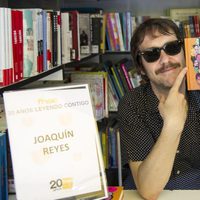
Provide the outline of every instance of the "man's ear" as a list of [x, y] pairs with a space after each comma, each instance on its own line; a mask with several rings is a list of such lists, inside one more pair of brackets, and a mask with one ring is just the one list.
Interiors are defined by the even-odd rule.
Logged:
[[139, 71], [141, 75], [146, 75], [144, 69], [141, 58], [139, 59], [138, 57], [138, 59], [137, 62], [138, 60]]

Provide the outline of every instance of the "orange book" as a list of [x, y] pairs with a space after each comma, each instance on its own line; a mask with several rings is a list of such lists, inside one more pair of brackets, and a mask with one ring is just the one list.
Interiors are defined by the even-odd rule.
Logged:
[[185, 38], [184, 43], [185, 41], [185, 47], [186, 65], [188, 69], [187, 72], [187, 84], [188, 90], [200, 90], [200, 37], [195, 37], [197, 38]]
[[108, 186], [108, 190], [109, 196], [106, 200], [123, 200], [124, 198], [124, 194], [123, 190], [124, 192], [123, 186]]

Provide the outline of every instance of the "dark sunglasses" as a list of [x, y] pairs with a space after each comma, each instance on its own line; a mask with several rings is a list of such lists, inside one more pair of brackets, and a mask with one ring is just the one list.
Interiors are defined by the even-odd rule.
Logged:
[[145, 62], [149, 62], [149, 63], [157, 61], [160, 57], [161, 50], [165, 50], [163, 51], [168, 55], [172, 56], [176, 55], [181, 52], [181, 48], [183, 43], [181, 42], [183, 41], [177, 40], [175, 41], [169, 42], [163, 45], [163, 46], [159, 48], [160, 47], [155, 47], [147, 49], [143, 51], [139, 51], [138, 56], [143, 56], [143, 58], [147, 61]]

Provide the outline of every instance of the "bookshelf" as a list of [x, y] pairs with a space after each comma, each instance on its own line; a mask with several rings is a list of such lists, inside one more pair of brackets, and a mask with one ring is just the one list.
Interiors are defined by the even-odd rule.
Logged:
[[199, 7], [199, 0], [193, 0], [189, 1], [179, 0], [172, 1], [172, 0], [168, 1], [150, 0], [152, 1], [145, 0], [139, 1], [141, 0], [123, 0], [125, 1], [117, 0], [84, 0], [86, 1], [76, 0], [72, 1], [60, 0], [60, 3], [61, 7], [69, 6], [72, 7], [76, 7], [77, 5], [81, 6], [86, 7], [89, 5], [92, 7], [100, 7], [104, 9], [106, 11], [130, 11], [135, 15], [146, 15], [157, 16], [164, 15], [166, 12], [166, 8], [180, 7], [184, 8], [191, 7]]
[[[141, 15], [149, 16], [147, 15], [154, 16], [161, 16], [166, 15], [167, 8], [182, 8], [195, 7], [199, 7], [199, 0], [183, 1], [185, 0], [168, 1], [164, 1], [160, 2], [159, 0], [152, 0], [150, 5], [148, 0], [138, 1], [140, 0], [123, 0], [125, 1], [117, 0], [84, 0], [86, 1], [76, 0], [72, 1], [60, 0], [55, 1], [53, 0], [41, 0], [43, 1], [33, 0], [27, 1], [23, 0], [16, 2], [9, 0], [0, 0], [0, 6], [4, 7], [17, 8], [35, 8], [52, 9], [58, 10], [65, 7], [74, 7], [72, 8], [81, 7], [93, 7], [102, 8], [105, 12], [116, 11], [122, 12], [125, 11], [131, 11], [132, 14], [136, 16], [143, 16]], [[0, 88], [0, 94], [7, 90], [20, 88], [22, 86], [27, 84], [38, 80], [56, 72], [63, 69], [63, 65], [61, 65], [33, 77], [27, 78], [17, 83], [4, 87]], [[102, 60], [99, 62], [108, 58], [115, 59], [117, 59], [124, 56], [119, 55], [119, 52], [113, 52], [105, 54], [105, 56], [101, 56]], [[129, 52], [124, 52], [124, 54], [129, 54]], [[69, 65], [73, 65], [73, 63], [69, 63]], [[115, 56], [116, 53], [119, 56]]]
[[[168, 8], [174, 8], [179, 7], [177, 8], [199, 7], [199, 0], [192, 0], [188, 1], [182, 0], [169, 1], [151, 0], [151, 4], [148, 0], [139, 1], [141, 0], [123, 0], [125, 1], [117, 0], [84, 0], [86, 1], [78, 0], [40, 0], [42, 1], [34, 0], [30, 0], [28, 1], [24, 0], [18, 1], [4, 0], [0, 0], [0, 6], [8, 7], [13, 8], [31, 8], [36, 7], [34, 8], [52, 9], [59, 10], [60, 8], [71, 7], [75, 8], [77, 7], [89, 7], [87, 6], [94, 7], [103, 8], [104, 12], [117, 11], [121, 12], [126, 11], [131, 11], [132, 14], [138, 16], [146, 15], [155, 16], [161, 16], [165, 15]], [[79, 61], [72, 62], [65, 64], [57, 66], [49, 70], [29, 78], [27, 78], [11, 85], [0, 88], [0, 94], [2, 95], [4, 91], [21, 89], [20, 88], [29, 84], [48, 77], [49, 76], [53, 77], [56, 72], [63, 73], [63, 77], [65, 72], [65, 68], [70, 67], [76, 66], [78, 64], [86, 63], [92, 61], [101, 63], [109, 59], [114, 62], [118, 62], [121, 59], [125, 57], [131, 58], [130, 52], [107, 52], [104, 54], [97, 54], [89, 56]], [[113, 180], [108, 181], [115, 185], [118, 181], [114, 176]], [[117, 172], [114, 170], [107, 173], [115, 176]]]

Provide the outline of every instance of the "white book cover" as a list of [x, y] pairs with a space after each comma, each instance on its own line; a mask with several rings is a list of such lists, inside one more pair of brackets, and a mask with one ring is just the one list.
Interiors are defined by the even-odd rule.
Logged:
[[24, 52], [23, 56], [24, 66], [23, 75], [26, 79], [26, 77], [30, 77], [36, 74], [37, 70], [36, 71], [36, 67], [34, 67], [34, 37], [33, 35], [35, 30], [33, 30], [33, 11], [29, 9], [23, 9], [23, 47], [23, 52]]
[[8, 127], [10, 145], [12, 157], [17, 200], [52, 200], [79, 196], [87, 193], [91, 199], [91, 194], [103, 191], [102, 197], [97, 199], [107, 198], [106, 181], [103, 169], [103, 162], [98, 136], [97, 126], [94, 118], [88, 84], [79, 85], [73, 86], [67, 86], [38, 89], [33, 89], [17, 91], [5, 92], [4, 97], [5, 109]]
[[34, 55], [33, 62], [34, 70], [31, 72], [35, 73], [32, 75], [37, 75], [38, 73], [38, 44], [39, 36], [38, 27], [39, 19], [38, 10], [36, 9], [31, 9], [32, 11], [33, 27], [33, 48], [34, 46], [33, 50], [34, 49], [33, 53]]
[[0, 37], [1, 41], [0, 56], [0, 84], [4, 83], [3, 82], [3, 69], [5, 68], [6, 62], [6, 53], [5, 48], [6, 50], [5, 34], [5, 8], [0, 8]]
[[62, 56], [62, 64], [65, 64], [71, 61], [70, 50], [71, 52], [72, 46], [72, 31], [70, 30], [69, 19], [69, 13], [67, 12], [61, 12], [61, 40]]
[[52, 24], [51, 15], [51, 11], [47, 11], [47, 19], [46, 17], [47, 23], [46, 21], [47, 27], [47, 70], [51, 69], [53, 67], [52, 62]]
[[[8, 31], [8, 48], [7, 46], [8, 50], [8, 68], [13, 70], [13, 61], [12, 46], [12, 34], [11, 25], [12, 27], [11, 23], [12, 25], [11, 20], [11, 10], [12, 9], [8, 8], [8, 27], [7, 25]], [[14, 76], [10, 75], [9, 80], [9, 84], [13, 83], [13, 77]]]
[[91, 44], [90, 27], [90, 17], [89, 13], [79, 13], [79, 30], [80, 46], [80, 52], [81, 58], [83, 58], [89, 55], [90, 55], [91, 51]]
[[5, 64], [4, 68], [7, 69], [9, 68], [9, 53], [8, 42], [9, 44], [8, 39], [9, 41], [8, 37], [9, 39], [8, 32], [8, 14], [9, 16], [8, 12], [9, 12], [8, 10], [10, 9], [6, 8], [5, 9], [5, 13], [4, 17], [6, 18], [4, 18], [5, 22], [5, 31], [4, 29], [5, 33], [4, 31], [5, 35], [5, 44], [6, 48], [4, 49], [5, 53]]

